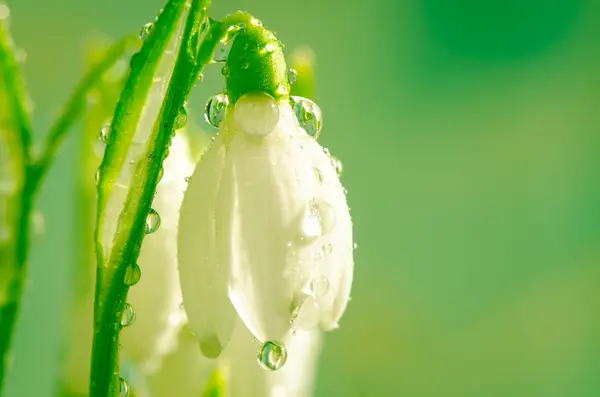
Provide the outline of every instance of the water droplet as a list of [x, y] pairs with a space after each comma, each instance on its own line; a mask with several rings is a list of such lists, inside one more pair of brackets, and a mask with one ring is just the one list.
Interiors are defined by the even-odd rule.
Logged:
[[164, 175], [164, 168], [162, 165], [159, 169], [157, 177], [157, 181], [160, 182], [162, 179]]
[[121, 319], [121, 324], [124, 328], [125, 327], [132, 325], [135, 320], [136, 315], [133, 306], [128, 303], [125, 303]]
[[331, 161], [331, 162], [338, 176], [342, 176], [341, 175], [343, 171], [343, 167], [342, 162], [337, 158], [332, 156], [330, 157]]
[[289, 85], [287, 84], [280, 84], [277, 89], [277, 93], [280, 95], [284, 96], [289, 94]]
[[224, 66], [221, 70], [221, 74], [226, 77], [228, 77], [230, 75], [230, 71], [228, 66]]
[[314, 169], [315, 178], [316, 178], [318, 183], [320, 184], [323, 182], [324, 178], [324, 176], [322, 172], [319, 168], [314, 168], [313, 171]]
[[204, 78], [204, 74], [202, 73], [201, 72], [198, 76], [197, 82], [202, 83]]
[[255, 18], [252, 18], [250, 22], [252, 25], [260, 27], [263, 26], [262, 22], [259, 20]]
[[119, 381], [119, 397], [129, 397], [130, 395], [130, 388], [127, 382], [122, 378], [120, 378]]
[[140, 267], [136, 264], [135, 263], [131, 265], [126, 269], [126, 270], [124, 278], [124, 283], [128, 286], [132, 286], [138, 283], [141, 277], [141, 271]]
[[159, 215], [154, 209], [150, 209], [146, 219], [145, 230], [145, 234], [150, 234], [155, 232], [159, 229], [161, 222], [160, 216]]
[[96, 185], [98, 185], [100, 181], [101, 177], [101, 175], [100, 168], [98, 168], [95, 174], [95, 181]]
[[146, 23], [141, 29], [139, 34], [139, 38], [142, 40], [146, 40], [150, 34], [154, 27], [154, 24], [152, 23]]
[[246, 59], [242, 59], [241, 64], [241, 68], [244, 69], [248, 69], [249, 67], [249, 61]]
[[278, 342], [274, 341], [266, 341], [261, 347], [257, 357], [259, 364], [264, 368], [269, 370], [274, 371], [278, 370], [283, 367], [287, 359], [287, 351], [284, 345]]
[[308, 296], [304, 301], [297, 312], [296, 316], [293, 316], [293, 325], [298, 328], [307, 330], [315, 328], [318, 324], [320, 319], [320, 308], [313, 296]]
[[108, 125], [105, 125], [101, 130], [100, 136], [100, 140], [106, 144], [108, 144], [109, 140], [111, 135], [112, 127], [109, 123]]
[[273, 42], [269, 42], [265, 44], [261, 52], [262, 53], [270, 53], [276, 50], [277, 47], [275, 43]]
[[296, 70], [292, 68], [289, 68], [287, 71], [287, 76], [289, 84], [294, 84], [297, 80], [298, 74]]
[[353, 244], [353, 248], [355, 251], [358, 247], [358, 244], [356, 243]]
[[191, 180], [191, 176], [188, 176], [184, 178], [185, 180], [185, 182], [189, 183]]
[[242, 95], [235, 105], [234, 115], [236, 123], [244, 133], [254, 136], [261, 137], [267, 136], [273, 131], [279, 120], [279, 108], [274, 98], [267, 94], [262, 92], [255, 92]]
[[228, 103], [228, 97], [224, 94], [221, 93], [216, 95], [209, 98], [206, 104], [205, 111], [205, 118], [208, 123], [215, 128], [219, 128], [220, 124], [224, 120]]
[[323, 247], [323, 251], [325, 255], [329, 255], [333, 252], [333, 248], [332, 244], [324, 244]]
[[185, 108], [186, 107], [182, 107], [175, 119], [174, 126], [176, 130], [183, 128], [187, 123], [187, 112]]
[[330, 232], [335, 225], [336, 220], [335, 211], [331, 205], [325, 201], [314, 198], [308, 201], [305, 215], [303, 221], [301, 233], [303, 239], [311, 241]]
[[321, 133], [322, 127], [322, 114], [320, 109], [316, 103], [306, 98], [296, 96], [292, 96], [290, 100], [292, 108], [297, 119], [299, 126], [303, 128], [307, 133], [317, 139]]
[[326, 294], [329, 290], [330, 284], [329, 279], [324, 275], [320, 275], [320, 276], [313, 280], [310, 284], [309, 288], [311, 292], [314, 296], [322, 296]]

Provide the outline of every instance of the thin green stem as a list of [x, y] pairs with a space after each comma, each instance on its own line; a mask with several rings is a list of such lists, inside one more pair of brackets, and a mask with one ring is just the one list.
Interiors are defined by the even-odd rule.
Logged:
[[107, 261], [104, 261], [101, 240], [103, 212], [128, 150], [159, 61], [183, 11], [187, 1], [170, 0], [158, 19], [152, 33], [137, 56], [141, 66], [132, 70], [116, 110], [112, 129], [117, 135], [111, 137], [100, 171], [99, 198], [96, 234], [98, 270], [97, 275], [94, 334], [90, 386], [90, 397], [111, 397], [117, 394], [119, 387], [118, 348], [121, 317], [129, 288], [124, 282], [124, 276], [129, 264], [136, 263], [143, 239], [146, 220], [158, 181], [158, 175], [170, 143], [176, 120], [197, 78], [195, 53], [189, 51], [189, 43], [193, 33], [198, 31], [205, 18], [209, 1], [194, 0], [190, 8], [176, 62], [172, 73], [167, 92], [150, 138], [149, 151], [139, 163], [120, 217], [120, 226]]
[[69, 130], [83, 110], [88, 91], [101, 79], [104, 74], [126, 50], [131, 41], [127, 39], [112, 47], [107, 54], [84, 78], [63, 112], [62, 116], [51, 132], [42, 157], [33, 163], [29, 152], [31, 131], [24, 104], [24, 93], [22, 81], [18, 73], [17, 64], [11, 51], [7, 32], [4, 26], [0, 24], [0, 65], [8, 99], [10, 114], [14, 119], [13, 123], [18, 134], [11, 137], [10, 132], [14, 129], [8, 128], [9, 148], [15, 161], [16, 174], [19, 178], [15, 195], [15, 203], [14, 220], [12, 229], [13, 243], [10, 249], [9, 261], [0, 265], [10, 267], [10, 279], [7, 284], [4, 301], [0, 309], [0, 394], [3, 388], [6, 372], [10, 359], [10, 350], [27, 272], [27, 264], [29, 247], [31, 218], [35, 198], [39, 187], [54, 157], [56, 151]]
[[138, 41], [137, 37], [128, 37], [123, 39], [111, 47], [103, 58], [94, 66], [89, 71], [80, 82], [65, 107], [59, 118], [51, 129], [43, 150], [36, 164], [38, 179], [41, 179], [46, 172], [54, 157], [57, 150], [68, 132], [73, 125], [85, 111], [87, 104], [87, 96], [91, 88], [95, 86], [102, 77], [127, 50], [135, 47]]

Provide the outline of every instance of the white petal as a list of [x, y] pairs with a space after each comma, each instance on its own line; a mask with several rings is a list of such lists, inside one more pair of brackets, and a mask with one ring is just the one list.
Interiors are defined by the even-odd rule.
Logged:
[[177, 273], [176, 235], [179, 210], [186, 184], [185, 179], [192, 171], [193, 165], [185, 136], [176, 133], [171, 145], [169, 157], [165, 160], [163, 177], [158, 185], [153, 207], [158, 213], [161, 219], [160, 227], [156, 232], [146, 236], [138, 259], [141, 275], [140, 281], [129, 289], [128, 302], [134, 307], [136, 314], [135, 322], [129, 327], [124, 328], [121, 334], [121, 342], [123, 346], [122, 355], [125, 360], [133, 361], [144, 366], [147, 370], [152, 371], [158, 368], [162, 356], [171, 350], [181, 323], [177, 314], [178, 308], [181, 301], [181, 295]]
[[197, 340], [191, 333], [190, 329], [186, 326], [181, 331], [178, 338], [178, 347], [173, 353], [165, 357], [163, 365], [161, 370], [150, 378], [148, 382], [150, 391], [152, 397], [197, 397], [201, 396], [212, 373], [216, 366], [217, 361], [209, 359], [203, 356], [199, 349]]
[[288, 358], [286, 363], [282, 369], [268, 374], [267, 378], [269, 385], [269, 397], [308, 397], [313, 395], [313, 391], [318, 359], [321, 348], [321, 333], [317, 328], [309, 331], [298, 330], [294, 335], [290, 335], [286, 338], [284, 343], [288, 351]]
[[244, 324], [238, 320], [230, 344], [224, 354], [226, 373], [226, 396], [231, 397], [243, 396], [246, 397], [263, 397], [267, 396], [268, 385], [267, 380], [268, 371], [262, 368], [257, 361], [257, 355], [261, 345], [260, 341], [256, 340]]
[[217, 218], [220, 223], [217, 236], [219, 260], [231, 267], [229, 294], [232, 302], [246, 325], [256, 337], [263, 341], [282, 338], [290, 329], [290, 306], [295, 295], [306, 282], [304, 269], [314, 265], [306, 255], [308, 251], [291, 249], [291, 245], [302, 244], [302, 224], [309, 201], [313, 198], [318, 186], [309, 158], [295, 137], [297, 128], [289, 105], [280, 105], [280, 121], [273, 132], [261, 139], [235, 130], [229, 144], [219, 193]]
[[207, 152], [199, 162], [189, 182], [181, 209], [178, 237], [179, 274], [183, 297], [184, 306], [191, 327], [199, 341], [203, 352], [207, 357], [216, 358], [229, 341], [233, 327], [235, 312], [227, 296], [227, 280], [230, 269], [217, 261], [215, 242], [215, 209], [225, 155], [225, 150], [221, 137], [217, 137]]
[[290, 333], [282, 341], [287, 350], [287, 361], [280, 370], [270, 371], [261, 367], [257, 361], [257, 356], [261, 347], [261, 343], [255, 339], [243, 323], [238, 322], [231, 342], [224, 355], [225, 362], [228, 372], [226, 387], [228, 397], [309, 397], [312, 393], [316, 371], [316, 366], [321, 345], [321, 336], [319, 330], [307, 331], [299, 331], [294, 335]]
[[353, 248], [352, 223], [346, 199], [345, 190], [341, 184], [332, 159], [314, 139], [308, 139], [303, 145], [305, 149], [310, 155], [318, 177], [322, 181], [316, 195], [322, 201], [328, 203], [335, 212], [335, 224], [330, 232], [322, 236], [311, 247], [315, 253], [318, 263], [313, 274], [311, 283], [313, 296], [320, 309], [320, 324], [322, 329], [327, 330], [336, 328], [348, 302], [353, 278]]

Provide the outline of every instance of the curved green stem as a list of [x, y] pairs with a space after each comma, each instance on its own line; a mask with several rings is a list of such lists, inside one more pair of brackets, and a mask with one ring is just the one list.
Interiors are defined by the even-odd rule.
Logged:
[[94, 66], [90, 70], [83, 78], [78, 85], [65, 107], [61, 115], [57, 121], [52, 127], [41, 154], [35, 164], [36, 170], [39, 175], [40, 180], [46, 172], [54, 157], [57, 150], [64, 139], [67, 133], [73, 125], [85, 111], [87, 102], [87, 95], [91, 88], [93, 88], [106, 72], [128, 49], [134, 48], [139, 40], [137, 37], [128, 37], [123, 39], [111, 47], [103, 58]]
[[[83, 106], [87, 93], [124, 52], [131, 41], [126, 40], [112, 47], [102, 61], [94, 67], [90, 71], [80, 84], [74, 95], [65, 108], [62, 116], [50, 134], [43, 156], [36, 161], [30, 158], [31, 130], [25, 107], [23, 83], [18, 73], [17, 63], [11, 50], [7, 31], [4, 25], [0, 24], [0, 67], [7, 98], [9, 114], [13, 119], [14, 127], [7, 129], [9, 147], [13, 160], [13, 166], [17, 180], [17, 188], [14, 194], [14, 208], [12, 227], [12, 243], [8, 248], [7, 260], [3, 260], [0, 266], [5, 267], [2, 272], [9, 275], [5, 291], [0, 291], [3, 296], [0, 308], [0, 394], [3, 388], [6, 370], [10, 359], [10, 350], [26, 277], [30, 235], [31, 216], [36, 195], [47, 170], [53, 161], [56, 150], [69, 130], [83, 110]], [[18, 132], [11, 136], [11, 131]]]

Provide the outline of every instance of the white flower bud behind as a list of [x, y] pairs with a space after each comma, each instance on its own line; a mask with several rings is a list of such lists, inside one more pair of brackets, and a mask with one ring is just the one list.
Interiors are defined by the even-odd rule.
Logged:
[[194, 165], [188, 146], [187, 138], [181, 134], [175, 134], [170, 149], [170, 154], [164, 162], [164, 173], [158, 185], [152, 207], [160, 215], [160, 226], [156, 232], [145, 236], [138, 260], [142, 275], [138, 283], [129, 289], [128, 300], [135, 310], [136, 314], [135, 322], [121, 331], [122, 359], [144, 366], [143, 370], [151, 372], [160, 366], [160, 358], [171, 350], [182, 322], [182, 318], [178, 311], [181, 300], [181, 294], [177, 272], [177, 227], [180, 207], [187, 184], [185, 178], [191, 174]]
[[[130, 364], [141, 366], [143, 371], [154, 370], [160, 363], [160, 357], [169, 351], [182, 321], [181, 316], [178, 312], [181, 296], [176, 267], [176, 225], [179, 208], [185, 187], [185, 179], [192, 172], [193, 162], [189, 153], [187, 139], [183, 133], [176, 133], [170, 149], [170, 155], [164, 163], [164, 174], [157, 187], [157, 194], [153, 205], [161, 218], [161, 225], [158, 231], [145, 237], [139, 259], [141, 279], [129, 289], [128, 301], [134, 307], [136, 318], [132, 325], [124, 328], [121, 334], [121, 358]], [[92, 288], [78, 299], [69, 317], [67, 332], [69, 342], [62, 366], [61, 377], [65, 390], [74, 394], [86, 395], [89, 391], [90, 363], [92, 347], [95, 263], [89, 263], [89, 271], [87, 284]]]
[[294, 334], [288, 334], [282, 341], [287, 350], [287, 360], [284, 366], [278, 371], [270, 371], [263, 368], [257, 363], [257, 356], [261, 348], [261, 342], [255, 339], [243, 323], [238, 322], [230, 344], [224, 354], [224, 362], [227, 369], [226, 396], [231, 397], [243, 396], [248, 397], [311, 397], [313, 390], [318, 356], [321, 346], [321, 334], [319, 330], [303, 331], [298, 331]]
[[190, 329], [185, 325], [180, 331], [176, 350], [164, 358], [163, 364], [160, 370], [149, 378], [148, 383], [151, 397], [200, 397], [205, 389], [209, 379], [216, 366], [217, 361], [209, 359], [203, 356], [199, 348], [197, 339], [193, 336]]

